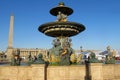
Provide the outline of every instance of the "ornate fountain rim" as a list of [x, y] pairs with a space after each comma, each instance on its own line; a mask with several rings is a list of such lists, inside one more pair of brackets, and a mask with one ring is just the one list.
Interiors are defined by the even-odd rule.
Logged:
[[[55, 37], [62, 36], [68, 36], [68, 37], [76, 35], [81, 32], [85, 30], [85, 26], [82, 24], [74, 22], [70, 22], [68, 21], [66, 22], [50, 22], [43, 24], [40, 26], [39, 26], [38, 30], [43, 33], [49, 36]], [[63, 35], [61, 34], [64, 33]]]

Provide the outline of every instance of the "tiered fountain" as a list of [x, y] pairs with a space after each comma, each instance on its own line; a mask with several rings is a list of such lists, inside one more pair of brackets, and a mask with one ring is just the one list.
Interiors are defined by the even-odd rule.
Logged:
[[[63, 54], [65, 56], [67, 54], [69, 54], [69, 56], [73, 53], [73, 49], [71, 47], [71, 41], [70, 37], [74, 36], [85, 30], [85, 29], [84, 25], [80, 24], [81, 23], [72, 22], [68, 21], [67, 18], [67, 17], [73, 13], [73, 10], [70, 8], [65, 6], [63, 2], [61, 2], [57, 7], [53, 8], [50, 10], [50, 14], [52, 14], [52, 15], [57, 17], [57, 20], [55, 22], [51, 22], [43, 24], [39, 26], [38, 30], [48, 36], [55, 37], [55, 41], [54, 39], [53, 42], [54, 47], [50, 50], [50, 54], [54, 54], [57, 59], [58, 60], [54, 59], [55, 60], [50, 59], [52, 63], [53, 62], [57, 62], [61, 61], [61, 55], [63, 58]], [[59, 59], [58, 57], [60, 57], [60, 61]], [[64, 62], [63, 60], [62, 62]]]

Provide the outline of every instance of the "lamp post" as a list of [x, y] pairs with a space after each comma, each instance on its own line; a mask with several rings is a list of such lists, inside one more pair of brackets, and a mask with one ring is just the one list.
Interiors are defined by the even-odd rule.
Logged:
[[83, 52], [82, 48], [84, 47], [80, 46], [80, 52]]

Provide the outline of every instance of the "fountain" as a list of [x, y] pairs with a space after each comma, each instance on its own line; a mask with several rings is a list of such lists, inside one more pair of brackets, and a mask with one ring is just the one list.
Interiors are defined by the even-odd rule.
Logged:
[[69, 65], [70, 63], [70, 57], [74, 52], [73, 48], [72, 50], [71, 41], [73, 41], [69, 38], [76, 35], [85, 30], [85, 26], [82, 24], [74, 22], [71, 22], [67, 20], [67, 17], [73, 13], [73, 10], [70, 8], [65, 6], [65, 5], [62, 1], [58, 6], [53, 8], [50, 10], [50, 14], [52, 14], [52, 15], [57, 17], [57, 20], [53, 22], [46, 23], [39, 26], [38, 30], [44, 34], [48, 36], [56, 38], [53, 41], [53, 48], [50, 49], [49, 52], [50, 63], [57, 63], [57, 62], [61, 64], [62, 65]]

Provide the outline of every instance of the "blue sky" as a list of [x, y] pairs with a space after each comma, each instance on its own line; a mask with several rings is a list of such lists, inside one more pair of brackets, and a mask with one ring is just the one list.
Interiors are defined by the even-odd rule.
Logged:
[[52, 47], [52, 41], [54, 38], [46, 36], [38, 31], [38, 27], [42, 24], [49, 22], [55, 21], [56, 19], [56, 17], [51, 15], [49, 12], [50, 9], [57, 6], [60, 1], [61, 3], [61, 1], [65, 3], [65, 5], [71, 7], [74, 11], [74, 13], [68, 17], [68, 20], [71, 21], [81, 23], [85, 25], [86, 26], [86, 30], [76, 36], [72, 37], [72, 42], [74, 50], [75, 49], [80, 49], [80, 46], [83, 46], [84, 49], [90, 49], [101, 50], [105, 50], [108, 45], [109, 45], [114, 49], [120, 49], [120, 43], [119, 45], [120, 40], [120, 36], [119, 38], [120, 32], [120, 0], [0, 0], [0, 50], [4, 50], [7, 48], [8, 44], [8, 37], [10, 21], [10, 15], [13, 14], [14, 14], [14, 36], [13, 47], [18, 48], [48, 48], [48, 49]]

